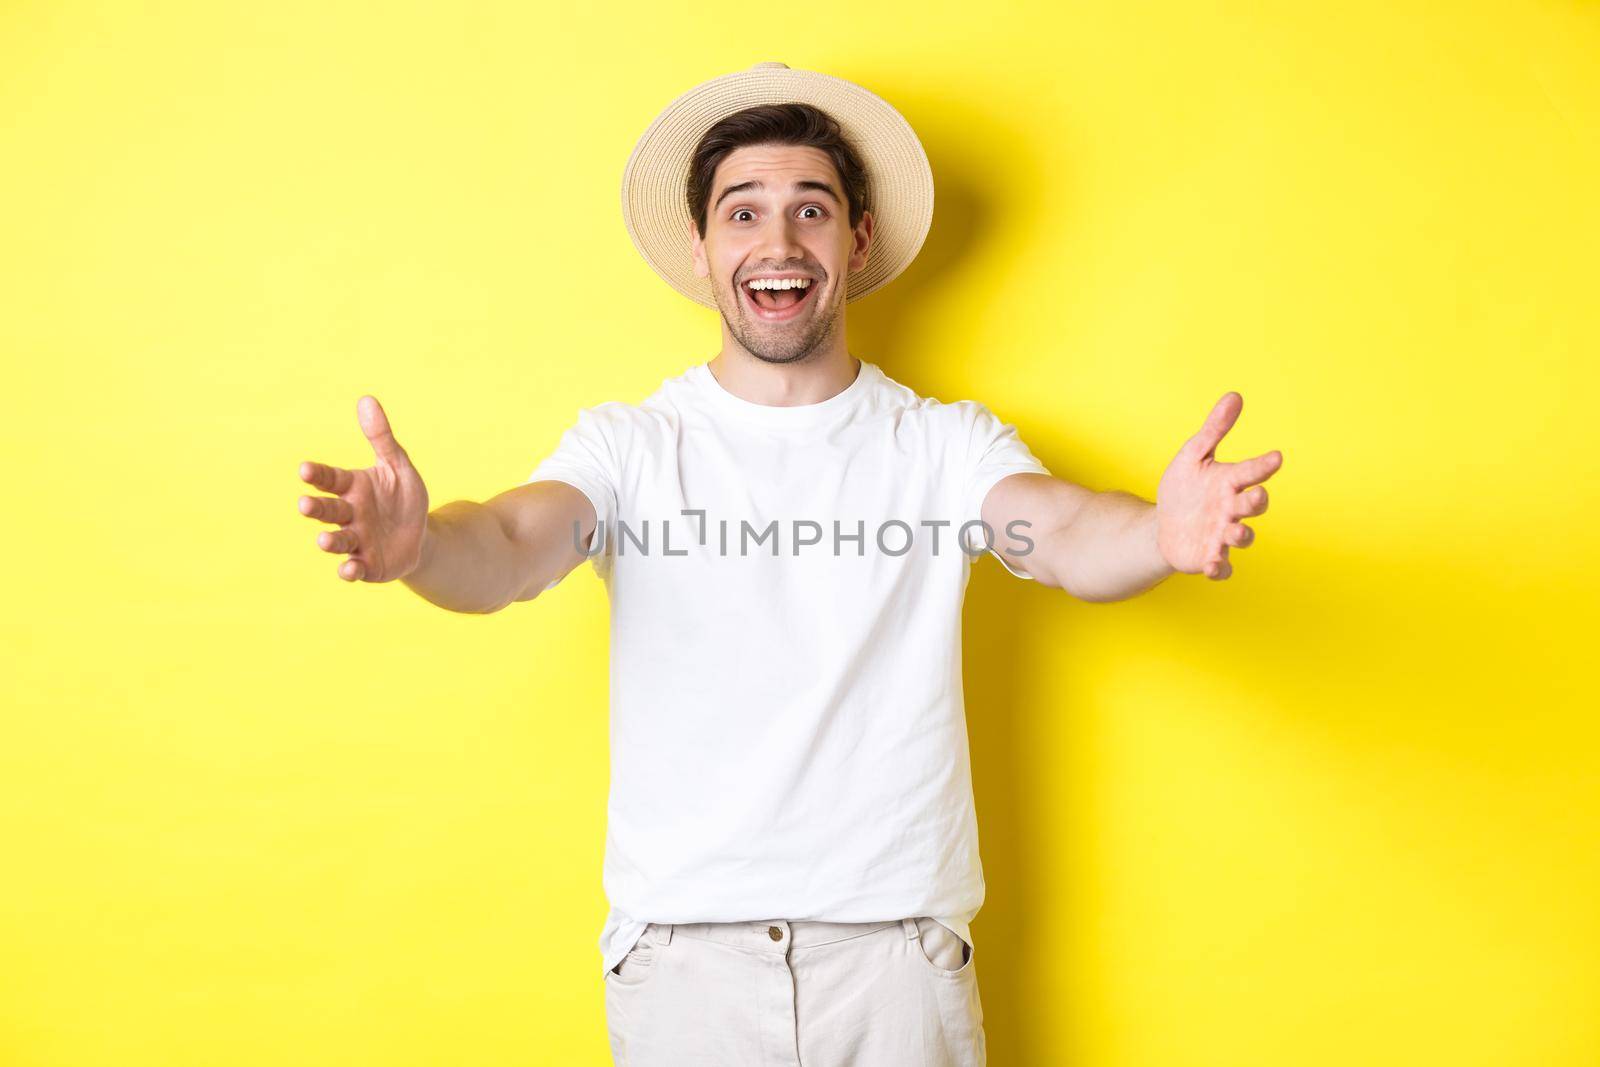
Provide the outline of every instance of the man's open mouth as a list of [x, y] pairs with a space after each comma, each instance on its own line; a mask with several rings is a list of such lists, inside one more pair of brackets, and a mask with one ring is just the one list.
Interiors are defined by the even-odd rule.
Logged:
[[805, 277], [767, 278], [746, 279], [739, 287], [744, 299], [759, 320], [773, 322], [785, 321], [798, 315], [809, 303], [812, 294], [820, 285], [815, 279]]

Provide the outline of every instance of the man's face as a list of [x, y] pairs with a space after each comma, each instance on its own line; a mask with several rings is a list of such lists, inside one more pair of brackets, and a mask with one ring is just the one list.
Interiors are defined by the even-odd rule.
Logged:
[[[732, 335], [750, 354], [770, 363], [798, 363], [826, 344], [842, 320], [848, 275], [864, 266], [873, 229], [870, 212], [852, 229], [843, 188], [831, 158], [819, 148], [762, 144], [738, 148], [726, 156], [715, 171], [703, 238], [690, 223], [696, 276], [710, 279], [715, 301]], [[809, 280], [787, 289], [751, 289], [749, 282], [772, 278]]]

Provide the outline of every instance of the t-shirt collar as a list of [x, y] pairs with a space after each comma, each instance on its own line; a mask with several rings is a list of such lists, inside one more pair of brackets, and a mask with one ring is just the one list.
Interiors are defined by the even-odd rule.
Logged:
[[875, 365], [858, 357], [859, 367], [855, 379], [844, 389], [830, 397], [815, 403], [784, 406], [755, 403], [732, 394], [718, 382], [707, 363], [696, 364], [689, 372], [690, 380], [719, 407], [740, 418], [771, 427], [810, 427], [831, 419], [848, 409], [864, 394], [872, 376], [877, 370]]

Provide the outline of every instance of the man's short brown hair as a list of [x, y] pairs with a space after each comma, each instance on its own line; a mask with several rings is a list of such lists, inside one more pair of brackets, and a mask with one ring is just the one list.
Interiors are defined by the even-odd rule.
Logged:
[[802, 102], [753, 106], [725, 117], [704, 134], [692, 155], [686, 191], [689, 212], [703, 238], [706, 232], [713, 177], [722, 160], [736, 148], [758, 145], [787, 145], [818, 148], [830, 156], [840, 177], [848, 207], [849, 224], [854, 229], [867, 209], [867, 173], [855, 150], [847, 142], [837, 121], [819, 108]]

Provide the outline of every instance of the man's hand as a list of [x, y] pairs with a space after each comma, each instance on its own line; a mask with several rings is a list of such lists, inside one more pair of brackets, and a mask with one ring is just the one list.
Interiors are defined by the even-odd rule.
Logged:
[[1164, 558], [1177, 572], [1203, 573], [1212, 580], [1225, 580], [1233, 571], [1228, 556], [1229, 547], [1247, 548], [1254, 540], [1254, 531], [1237, 520], [1265, 512], [1268, 494], [1260, 484], [1281, 467], [1282, 453], [1276, 450], [1235, 464], [1216, 461], [1214, 451], [1242, 411], [1242, 396], [1230, 391], [1218, 401], [1200, 431], [1186, 442], [1164, 472], [1158, 486], [1155, 516], [1157, 543]]
[[348, 581], [387, 582], [404, 577], [419, 565], [428, 513], [428, 494], [422, 479], [393, 435], [385, 415], [376, 398], [364, 395], [358, 402], [358, 420], [375, 453], [376, 461], [370, 468], [351, 470], [306, 461], [299, 466], [300, 479], [335, 496], [299, 497], [299, 511], [306, 516], [339, 525], [339, 530], [319, 532], [316, 544], [327, 552], [350, 554], [338, 567], [338, 576]]

